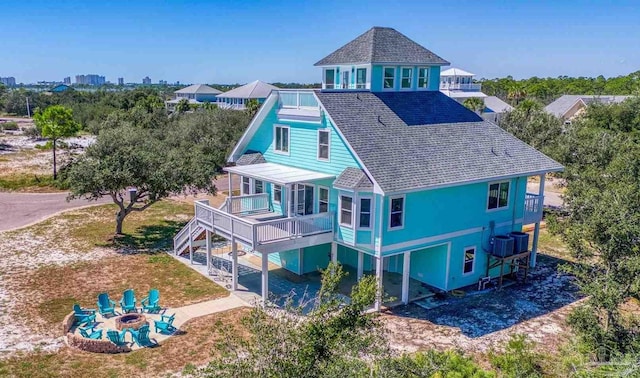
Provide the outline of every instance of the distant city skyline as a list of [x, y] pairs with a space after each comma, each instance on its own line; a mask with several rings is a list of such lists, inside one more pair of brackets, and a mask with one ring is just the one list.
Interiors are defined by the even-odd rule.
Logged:
[[[0, 75], [14, 77], [18, 83], [59, 80], [72, 73], [99, 72], [115, 84], [119, 77], [130, 78], [128, 82], [140, 83], [143, 77], [160, 78], [168, 82], [205, 83], [246, 83], [258, 79], [269, 82], [320, 82], [320, 71], [312, 66], [316, 61], [373, 26], [393, 27], [459, 67], [474, 73], [478, 79], [511, 76], [517, 78], [571, 76], [614, 76], [625, 75], [640, 69], [639, 28], [640, 9], [635, 1], [518, 1], [506, 2], [497, 0], [429, 2], [370, 1], [367, 5], [331, 0], [320, 2], [297, 2], [286, 0], [275, 2], [159, 1], [143, 0], [132, 2], [90, 2], [33, 0], [3, 4], [3, 20], [0, 24], [0, 51], [8, 52], [0, 61]], [[72, 14], [71, 22], [61, 22]]]

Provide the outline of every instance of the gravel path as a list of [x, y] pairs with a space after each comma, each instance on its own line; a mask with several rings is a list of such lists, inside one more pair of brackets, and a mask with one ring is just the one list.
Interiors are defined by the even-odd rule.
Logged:
[[5, 231], [22, 227], [39, 222], [62, 211], [86, 206], [111, 203], [111, 198], [103, 198], [97, 201], [75, 200], [68, 202], [66, 201], [67, 193], [26, 193], [0, 192], [0, 231]]

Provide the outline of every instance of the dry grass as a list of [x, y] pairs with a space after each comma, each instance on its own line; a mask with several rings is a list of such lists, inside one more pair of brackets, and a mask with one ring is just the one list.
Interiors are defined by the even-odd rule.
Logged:
[[170, 372], [180, 371], [186, 366], [200, 366], [205, 364], [215, 356], [215, 345], [225, 338], [222, 328], [230, 327], [235, 334], [247, 335], [239, 320], [249, 312], [249, 308], [240, 308], [195, 319], [182, 326], [185, 334], [168, 339], [158, 347], [142, 349], [130, 353], [113, 355], [88, 353], [66, 348], [54, 354], [38, 353], [14, 357], [0, 362], [0, 376], [25, 377], [97, 377], [157, 376]]
[[[546, 228], [541, 228], [538, 241], [538, 249], [541, 253], [564, 260], [569, 261], [574, 261], [566, 245], [559, 236], [551, 234]], [[531, 233], [530, 239], [532, 243], [533, 233]]]

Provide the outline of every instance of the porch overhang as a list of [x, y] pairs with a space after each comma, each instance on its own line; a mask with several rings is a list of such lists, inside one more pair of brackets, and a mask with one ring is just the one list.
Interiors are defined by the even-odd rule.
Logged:
[[298, 183], [304, 183], [327, 179], [335, 179], [334, 175], [298, 168], [288, 166], [275, 163], [268, 163], [263, 163], [240, 166], [228, 167], [224, 168], [225, 171], [231, 173], [279, 185], [285, 186]]

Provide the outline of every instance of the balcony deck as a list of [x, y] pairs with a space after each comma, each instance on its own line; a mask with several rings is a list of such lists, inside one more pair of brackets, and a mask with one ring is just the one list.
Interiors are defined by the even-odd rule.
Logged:
[[531, 193], [526, 193], [524, 211], [523, 221], [523, 225], [537, 223], [541, 221], [543, 217], [543, 206], [544, 196], [539, 195]]

